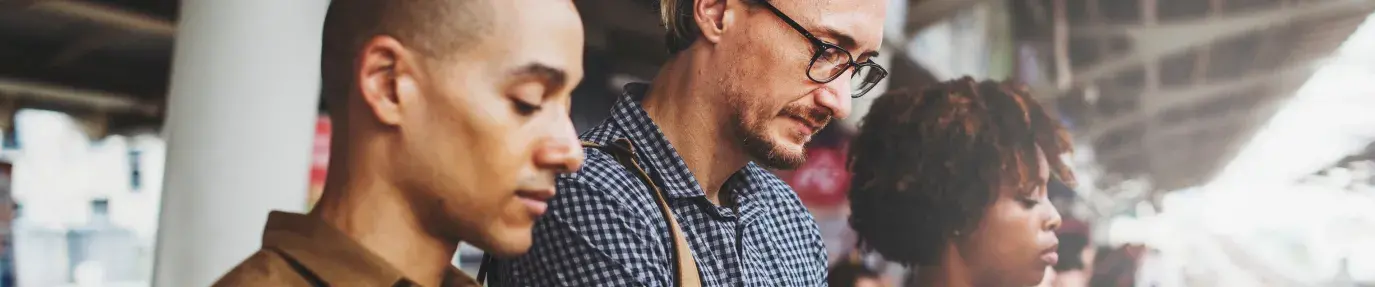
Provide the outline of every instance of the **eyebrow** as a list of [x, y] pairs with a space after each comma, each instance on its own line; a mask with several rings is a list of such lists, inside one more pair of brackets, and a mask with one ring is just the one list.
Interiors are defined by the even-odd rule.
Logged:
[[[818, 28], [822, 35], [836, 39], [838, 45], [849, 48], [858, 48], [858, 43], [854, 38], [848, 34], [839, 31], [831, 27], [823, 26]], [[870, 59], [879, 56], [879, 51], [868, 51], [855, 56], [858, 58]]]
[[517, 78], [531, 78], [544, 83], [552, 90], [560, 90], [568, 85], [568, 76], [565, 70], [539, 63], [530, 63], [513, 70], [510, 74]]

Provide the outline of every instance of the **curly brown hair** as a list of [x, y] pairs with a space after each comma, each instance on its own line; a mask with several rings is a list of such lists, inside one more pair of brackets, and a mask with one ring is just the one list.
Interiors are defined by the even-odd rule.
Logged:
[[1019, 188], [1032, 188], [1046, 183], [1039, 182], [1038, 149], [1044, 155], [1053, 176], [1070, 185], [1074, 185], [1074, 177], [1059, 156], [1073, 151], [1067, 133], [1033, 99], [1024, 85], [1011, 82], [976, 81], [968, 77], [935, 85], [920, 92], [891, 92], [876, 98], [871, 109], [863, 119], [858, 135], [851, 143], [848, 161], [853, 174], [850, 193], [851, 213], [850, 222], [864, 248], [877, 251], [888, 259], [911, 266], [936, 264], [947, 241], [955, 232], [972, 230], [996, 197], [1001, 184], [1011, 184]]

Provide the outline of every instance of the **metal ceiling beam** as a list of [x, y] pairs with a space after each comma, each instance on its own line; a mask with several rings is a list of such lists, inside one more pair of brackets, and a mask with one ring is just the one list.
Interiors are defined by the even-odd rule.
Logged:
[[[624, 31], [643, 36], [662, 38], [665, 32], [660, 23], [657, 11], [649, 9], [643, 9], [643, 4], [638, 4], [633, 1], [621, 0], [600, 0], [598, 1], [575, 1], [583, 18], [589, 29], [613, 30]], [[594, 48], [606, 48], [605, 45], [616, 44], [610, 41], [589, 42]]]
[[101, 31], [101, 32], [85, 35], [65, 46], [54, 55], [48, 62], [48, 67], [59, 67], [76, 61], [93, 51], [95, 51], [107, 46], [118, 43], [125, 39], [126, 34], [122, 33], [107, 31]]
[[[1211, 56], [1214, 44], [1210, 43], [1199, 47], [1195, 61], [1191, 71], [1191, 82], [1195, 84], [1201, 84], [1206, 80], [1209, 70], [1211, 62]], [[1209, 0], [1208, 18], [1217, 17], [1220, 15], [1225, 4], [1224, 0]]]
[[1184, 87], [1163, 89], [1153, 93], [1144, 93], [1139, 97], [1152, 100], [1143, 102], [1141, 108], [1129, 114], [1110, 118], [1100, 124], [1092, 125], [1086, 134], [1091, 138], [1097, 138], [1108, 132], [1122, 128], [1138, 122], [1148, 120], [1164, 111], [1172, 110], [1181, 107], [1200, 103], [1231, 95], [1227, 93], [1258, 85], [1306, 77], [1315, 71], [1318, 66], [1312, 63], [1301, 63], [1292, 65], [1272, 72], [1256, 73], [1236, 79], [1231, 80]]
[[1052, 0], [1052, 18], [1053, 56], [1054, 62], [1056, 85], [1059, 89], [1068, 89], [1072, 82], [1070, 80], [1073, 78], [1071, 60], [1069, 49], [1070, 29], [1069, 29], [1066, 0]]
[[[1147, 61], [1143, 63], [1145, 80], [1142, 93], [1138, 94], [1138, 103], [1146, 102], [1150, 100], [1149, 96], [1158, 93], [1161, 87], [1160, 72], [1160, 61]], [[1158, 0], [1138, 0], [1142, 27], [1149, 29], [1158, 26], [1159, 22]], [[1157, 129], [1155, 121], [1146, 121], [1144, 125], [1142, 149], [1153, 154], [1158, 154], [1162, 153], [1161, 147], [1150, 140], [1156, 136]], [[1152, 178], [1158, 182], [1165, 181], [1164, 176], [1154, 172], [1166, 164], [1158, 157], [1145, 157], [1147, 168], [1150, 172]]]
[[1162, 57], [1212, 43], [1216, 40], [1230, 38], [1250, 32], [1300, 20], [1327, 17], [1361, 11], [1375, 10], [1375, 0], [1333, 0], [1309, 4], [1293, 5], [1277, 5], [1266, 9], [1226, 16], [1202, 18], [1155, 25], [1129, 24], [1097, 25], [1074, 28], [1073, 35], [1085, 37], [1111, 37], [1126, 36], [1135, 47], [1130, 54], [1110, 57], [1105, 61], [1078, 70], [1072, 77], [1073, 83], [1070, 88], [1056, 88], [1043, 97], [1050, 99], [1059, 97], [1074, 86], [1107, 77], [1149, 61], [1157, 61]]
[[55, 67], [62, 66], [75, 61], [89, 53], [124, 39], [126, 35], [117, 31], [125, 31], [167, 38], [173, 38], [175, 31], [175, 23], [169, 20], [112, 6], [84, 1], [74, 0], [35, 0], [27, 4], [27, 8], [82, 19], [90, 22], [102, 24], [113, 29], [90, 35], [85, 36], [66, 46], [48, 61], [48, 66]]
[[44, 101], [57, 102], [87, 106], [99, 111], [114, 113], [133, 113], [148, 116], [155, 116], [159, 114], [161, 109], [158, 105], [151, 104], [139, 101], [132, 96], [98, 91], [75, 89], [16, 79], [0, 78], [0, 96], [27, 97], [38, 99]]
[[[1230, 129], [1233, 133], [1231, 139], [1224, 142], [1219, 148], [1215, 157], [1213, 167], [1200, 176], [1200, 184], [1205, 184], [1215, 178], [1232, 162], [1242, 148], [1249, 143], [1254, 136], [1265, 124], [1292, 95], [1288, 94], [1278, 94], [1262, 100], [1253, 108], [1247, 111], [1242, 111], [1240, 116], [1212, 115], [1202, 123], [1194, 124], [1215, 128], [1211, 131], [1225, 131], [1216, 126], [1232, 124]], [[1292, 66], [1295, 58], [1292, 45], [1289, 52], [1280, 48], [1291, 38], [1277, 33], [1268, 33], [1264, 38], [1255, 54], [1256, 59], [1283, 57]], [[1303, 84], [1302, 79], [1308, 77], [1313, 73], [1295, 72], [1295, 74], [1281, 75], [1267, 90], [1282, 93], [1294, 93]], [[1337, 55], [1325, 60], [1316, 61], [1312, 67], [1313, 71], [1322, 66], [1333, 62]], [[1279, 5], [1283, 7], [1293, 7], [1295, 0], [1280, 0]], [[1249, 124], [1237, 124], [1237, 122], [1251, 121]], [[1189, 131], [1193, 135], [1200, 135], [1198, 131]], [[1349, 31], [1342, 38], [1348, 37]]]
[[911, 39], [924, 28], [945, 19], [954, 13], [983, 2], [987, 2], [992, 0], [925, 0], [921, 1], [909, 1], [907, 8], [907, 15], [904, 27], [907, 36], [906, 39]]
[[[1152, 137], [1144, 138], [1148, 143], [1152, 144], [1161, 142], [1165, 139], [1181, 137], [1189, 137], [1203, 131], [1221, 129], [1225, 127], [1235, 127], [1242, 124], [1261, 122], [1276, 112], [1283, 101], [1276, 99], [1267, 101], [1252, 109], [1212, 114], [1200, 119], [1189, 121], [1160, 128]], [[1177, 147], [1163, 147], [1168, 149]]]
[[175, 25], [172, 21], [107, 5], [75, 0], [38, 0], [31, 3], [29, 8], [70, 16], [130, 31], [170, 38], [174, 36], [175, 30]]

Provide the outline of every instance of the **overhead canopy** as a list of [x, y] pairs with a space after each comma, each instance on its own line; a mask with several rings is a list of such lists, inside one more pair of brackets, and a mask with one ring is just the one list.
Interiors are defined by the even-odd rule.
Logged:
[[1200, 185], [1213, 177], [1275, 112], [1281, 103], [1296, 91], [1375, 8], [1375, 0], [1151, 0], [1129, 1], [1091, 0], [1013, 1], [1021, 42], [1036, 49], [1045, 63], [1054, 63], [1053, 80], [1039, 85], [1036, 90], [1043, 100], [1052, 101], [1073, 126], [1074, 132], [1097, 153], [1095, 159], [1111, 174], [1098, 184], [1109, 185], [1131, 178], [1146, 178], [1153, 184], [1152, 190], [1169, 191]]

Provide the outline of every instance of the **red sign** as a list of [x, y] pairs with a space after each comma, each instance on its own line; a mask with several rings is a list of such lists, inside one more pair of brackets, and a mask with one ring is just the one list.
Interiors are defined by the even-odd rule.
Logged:
[[806, 149], [807, 159], [805, 164], [793, 172], [790, 177], [784, 180], [791, 184], [804, 203], [810, 206], [829, 208], [835, 208], [845, 204], [851, 177], [846, 170], [844, 152], [834, 147]]
[[308, 205], [313, 206], [314, 202], [318, 199], [322, 191], [325, 181], [329, 162], [332, 125], [329, 117], [321, 115], [317, 119], [309, 178]]
[[837, 216], [843, 216], [848, 205], [847, 198], [851, 177], [846, 167], [848, 144], [851, 136], [848, 130], [840, 127], [829, 127], [813, 137], [813, 141], [805, 150], [807, 160], [804, 164], [795, 170], [787, 171], [776, 171], [777, 175], [792, 187], [806, 206], [818, 217]]
[[332, 124], [329, 118], [325, 116], [320, 116], [317, 120], [315, 134], [310, 177], [312, 184], [323, 184], [327, 170], [330, 152], [330, 144]]

